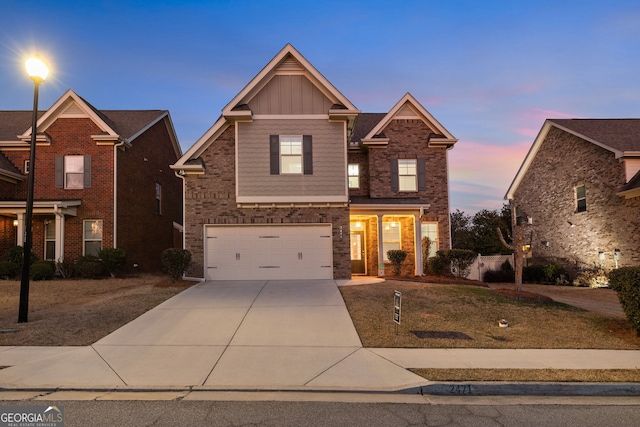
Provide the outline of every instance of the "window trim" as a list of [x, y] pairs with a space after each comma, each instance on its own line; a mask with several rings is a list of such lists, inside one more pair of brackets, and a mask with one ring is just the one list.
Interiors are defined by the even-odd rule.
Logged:
[[[56, 233], [56, 224], [55, 220], [45, 220], [44, 229], [44, 260], [51, 260], [55, 261], [56, 255], [55, 251]], [[53, 242], [54, 247], [53, 250], [53, 258], [47, 258], [47, 243]], [[53, 238], [49, 238], [48, 234], [51, 228], [53, 228]]]
[[30, 160], [28, 159], [24, 161], [24, 172], [27, 176], [29, 174], [30, 166]]
[[[349, 163], [348, 166], [348, 188], [351, 189], [359, 189], [360, 187], [360, 173], [359, 163]], [[351, 183], [353, 177], [357, 181], [357, 185], [352, 187]], [[353, 167], [355, 167], [356, 171], [355, 175], [351, 173], [352, 166]]]

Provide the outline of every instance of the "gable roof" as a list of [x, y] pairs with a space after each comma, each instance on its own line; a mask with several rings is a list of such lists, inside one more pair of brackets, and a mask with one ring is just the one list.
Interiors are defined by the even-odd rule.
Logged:
[[505, 199], [512, 199], [515, 192], [551, 128], [554, 127], [574, 135], [588, 142], [592, 143], [613, 153], [616, 158], [631, 157], [640, 157], [640, 119], [547, 119], [538, 134], [505, 195]]
[[366, 135], [361, 138], [362, 143], [379, 144], [389, 142], [382, 134], [385, 127], [394, 119], [421, 119], [430, 129], [435, 130], [426, 139], [430, 146], [437, 145], [445, 146], [448, 148], [452, 147], [458, 140], [423, 107], [410, 93], [406, 93], [382, 119], [370, 129]]
[[627, 198], [637, 197], [640, 196], [640, 171], [638, 171], [621, 189], [617, 195]]
[[[47, 111], [38, 111], [37, 129], [39, 134], [45, 132], [48, 127], [59, 118], [69, 117], [73, 118], [84, 117], [89, 118], [103, 131], [98, 135], [94, 135], [94, 139], [124, 142], [129, 145], [134, 139], [161, 120], [166, 120], [176, 155], [180, 157], [181, 151], [169, 114], [168, 110], [98, 110], [72, 90], [68, 89]], [[0, 142], [24, 145], [31, 140], [32, 111], [0, 111]]]
[[208, 131], [198, 139], [171, 168], [177, 170], [183, 170], [202, 171], [201, 163], [192, 161], [201, 155], [220, 134], [226, 130], [235, 119], [251, 119], [252, 113], [247, 105], [271, 80], [275, 76], [279, 74], [301, 74], [308, 78], [316, 88], [334, 104], [328, 112], [331, 118], [345, 118], [352, 124], [360, 111], [338, 90], [308, 61], [289, 43], [222, 109], [222, 114]]

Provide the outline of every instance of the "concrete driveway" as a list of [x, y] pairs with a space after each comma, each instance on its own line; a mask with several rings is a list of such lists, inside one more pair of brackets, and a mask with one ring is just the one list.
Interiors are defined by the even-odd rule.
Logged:
[[[259, 281], [203, 282], [184, 291], [95, 343], [90, 347], [64, 347], [28, 362], [0, 371], [0, 380], [5, 386], [36, 387], [160, 388], [189, 387], [210, 389], [395, 390], [418, 386], [426, 381], [362, 346], [334, 280], [307, 280], [303, 281]], [[26, 348], [24, 354], [35, 354]]]

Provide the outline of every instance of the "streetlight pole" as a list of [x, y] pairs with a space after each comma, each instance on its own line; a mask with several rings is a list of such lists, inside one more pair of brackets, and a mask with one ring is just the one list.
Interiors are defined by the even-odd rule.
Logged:
[[20, 292], [19, 312], [18, 323], [24, 323], [28, 322], [28, 306], [29, 292], [30, 264], [32, 245], [32, 223], [34, 199], [35, 159], [36, 146], [37, 124], [38, 98], [39, 86], [45, 80], [48, 73], [48, 68], [38, 57], [27, 60], [26, 65], [27, 71], [30, 77], [34, 82], [34, 98], [30, 150], [29, 171], [26, 206], [25, 233], [23, 246], [24, 250]]

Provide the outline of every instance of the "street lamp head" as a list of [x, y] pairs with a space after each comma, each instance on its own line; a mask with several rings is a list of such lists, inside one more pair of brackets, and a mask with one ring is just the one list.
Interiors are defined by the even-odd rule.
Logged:
[[36, 56], [31, 58], [26, 61], [26, 67], [29, 77], [35, 81], [40, 82], [44, 81], [48, 75], [49, 69], [40, 58]]

